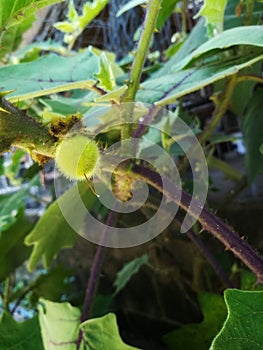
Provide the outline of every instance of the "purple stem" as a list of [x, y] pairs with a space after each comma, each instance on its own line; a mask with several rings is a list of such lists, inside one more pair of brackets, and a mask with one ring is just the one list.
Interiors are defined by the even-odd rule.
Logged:
[[[81, 323], [88, 319], [92, 306], [96, 291], [100, 275], [105, 248], [104, 244], [106, 240], [107, 236], [108, 228], [112, 226], [117, 214], [113, 211], [110, 211], [107, 218], [104, 231], [101, 237], [99, 246], [98, 247], [93, 261], [89, 278], [88, 285], [86, 290], [83, 308], [81, 316]], [[84, 333], [80, 330], [78, 339], [77, 344], [78, 344], [77, 349], [80, 349], [81, 341]]]
[[[172, 194], [178, 192], [174, 190], [177, 185], [166, 178], [166, 186], [169, 188], [163, 191], [162, 180], [159, 174], [152, 170], [144, 167], [140, 165], [134, 164], [132, 170], [140, 178], [145, 180], [149, 184], [164, 194], [167, 198], [176, 203], [184, 210], [188, 212], [199, 221], [203, 229], [209, 232], [224, 244], [225, 248], [233, 252], [257, 277], [257, 283], [263, 283], [263, 260], [261, 256], [256, 253], [248, 243], [247, 243], [240, 237], [227, 225], [218, 217], [206, 208], [203, 209], [200, 215], [195, 213], [195, 209], [200, 208], [200, 204], [197, 200], [193, 198], [187, 193], [182, 190], [181, 193], [181, 198], [177, 198]], [[190, 213], [190, 202], [193, 205]]]

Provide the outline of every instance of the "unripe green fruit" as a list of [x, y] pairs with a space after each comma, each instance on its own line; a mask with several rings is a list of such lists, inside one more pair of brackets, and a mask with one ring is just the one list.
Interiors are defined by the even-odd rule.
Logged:
[[71, 180], [83, 180], [87, 177], [91, 177], [93, 175], [98, 159], [99, 161], [100, 153], [98, 147], [95, 141], [91, 140], [84, 135], [77, 135], [69, 137], [65, 137], [58, 145], [56, 149], [55, 156], [55, 161], [57, 166], [63, 175]]

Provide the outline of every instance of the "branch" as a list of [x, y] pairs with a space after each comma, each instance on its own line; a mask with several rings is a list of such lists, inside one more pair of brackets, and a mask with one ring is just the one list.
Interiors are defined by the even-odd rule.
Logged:
[[[251, 246], [235, 233], [232, 229], [206, 208], [203, 209], [199, 217], [196, 213], [194, 209], [189, 213], [199, 221], [203, 229], [209, 232], [220, 241], [224, 244], [225, 248], [231, 251], [256, 275], [258, 283], [263, 283], [263, 259], [251, 247]], [[194, 208], [200, 207], [200, 203], [182, 190], [181, 199], [173, 197], [174, 189], [176, 185], [167, 179], [166, 179], [168, 190], [164, 191], [162, 185], [162, 179], [155, 171], [148, 169], [140, 165], [135, 164], [132, 168], [133, 173], [137, 178], [146, 180], [145, 181], [149, 184], [161, 192], [170, 200], [176, 203], [185, 211], [189, 212], [190, 202], [194, 203]]]
[[25, 149], [32, 155], [38, 153], [47, 157], [54, 157], [56, 139], [50, 135], [48, 127], [44, 126], [35, 119], [17, 108], [3, 98], [0, 102], [0, 153], [8, 151], [11, 145]]
[[[116, 218], [116, 212], [110, 211], [107, 218], [105, 225], [105, 229], [100, 240], [100, 244], [97, 249], [92, 265], [89, 279], [88, 284], [86, 291], [83, 308], [81, 316], [81, 323], [83, 323], [90, 315], [92, 308], [98, 285], [104, 255], [105, 251], [105, 242], [107, 239], [108, 227], [112, 226]], [[77, 349], [80, 349], [82, 337], [83, 337], [83, 333], [80, 329], [77, 345]]]

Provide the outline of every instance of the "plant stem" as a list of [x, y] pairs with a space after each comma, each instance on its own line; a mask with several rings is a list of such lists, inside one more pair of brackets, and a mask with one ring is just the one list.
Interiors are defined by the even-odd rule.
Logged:
[[53, 157], [55, 150], [55, 140], [49, 133], [48, 128], [39, 123], [39, 122], [14, 106], [3, 98], [0, 102], [0, 107], [7, 111], [7, 112], [0, 111], [0, 153], [9, 150], [11, 145], [26, 149], [31, 153], [37, 152], [48, 157]]
[[[122, 103], [130, 102], [134, 102], [137, 91], [138, 90], [143, 69], [148, 52], [152, 36], [154, 32], [156, 23], [161, 5], [162, 0], [150, 0], [147, 5], [147, 10], [143, 25], [142, 31], [136, 52], [127, 83], [128, 87], [124, 93], [121, 99]], [[122, 140], [129, 138], [131, 134], [131, 126], [132, 118], [130, 118], [129, 123], [125, 123], [125, 119], [122, 129]], [[131, 110], [129, 114], [132, 116], [132, 105], [130, 108]]]
[[242, 81], [247, 81], [251, 80], [257, 82], [261, 84], [263, 84], [263, 77], [259, 76], [260, 75], [248, 74], [244, 74], [237, 77], [237, 83], [244, 82]]
[[195, 218], [199, 221], [203, 229], [209, 232], [224, 244], [225, 248], [231, 251], [249, 268], [253, 271], [257, 278], [257, 283], [263, 283], [263, 259], [251, 247], [251, 246], [240, 237], [227, 225], [223, 222], [214, 214], [204, 207], [199, 217], [195, 212], [194, 208], [189, 212], [189, 208], [191, 201], [196, 209], [200, 207], [200, 203], [184, 191], [181, 192], [181, 198], [175, 198], [172, 193], [176, 193], [175, 189], [177, 185], [173, 183], [168, 179], [166, 179], [168, 190], [164, 191], [162, 184], [162, 180], [158, 173], [150, 169], [144, 167], [140, 165], [134, 164], [132, 167], [132, 171], [135, 178], [137, 177], [144, 180], [149, 184], [161, 192], [170, 200], [179, 205], [182, 209], [190, 213]]
[[135, 98], [136, 93], [138, 89], [142, 72], [147, 55], [152, 35], [154, 31], [158, 15], [161, 5], [161, 0], [150, 0], [147, 6], [147, 10], [140, 39], [138, 45], [138, 49], [136, 52], [132, 67], [130, 73], [128, 83], [128, 88], [124, 94], [121, 102], [133, 102]]
[[[116, 212], [110, 211], [107, 218], [105, 225], [105, 229], [100, 240], [100, 244], [97, 249], [92, 265], [89, 279], [88, 284], [86, 291], [83, 308], [81, 316], [81, 323], [83, 323], [89, 316], [92, 310], [94, 299], [98, 285], [104, 255], [105, 249], [104, 244], [107, 238], [108, 227], [111, 227], [116, 217]], [[77, 343], [78, 345], [77, 349], [80, 349], [81, 342], [83, 335], [83, 333], [80, 329], [78, 341]]]

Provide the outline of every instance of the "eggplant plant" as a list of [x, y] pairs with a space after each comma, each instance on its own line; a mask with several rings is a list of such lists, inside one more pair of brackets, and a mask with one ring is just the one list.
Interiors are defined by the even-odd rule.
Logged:
[[[184, 26], [180, 38], [180, 44], [171, 46], [167, 57], [156, 64], [149, 59], [152, 43], [156, 30], [160, 30], [178, 5], [182, 4], [181, 21], [186, 24], [185, 12], [187, 1], [166, 0], [130, 1], [115, 15], [120, 16], [140, 5], [144, 10], [144, 18], [129, 67], [117, 62], [114, 54], [94, 47], [76, 48], [77, 40], [87, 26], [108, 5], [106, 0], [86, 2], [80, 12], [69, 0], [67, 18], [53, 25], [64, 34], [64, 42], [36, 42], [17, 52], [23, 33], [32, 25], [35, 12], [42, 7], [62, 2], [58, 0], [0, 0], [0, 62], [0, 153], [13, 152], [12, 166], [8, 171], [1, 160], [1, 174], [10, 177], [10, 181], [16, 181], [20, 160], [27, 151], [34, 162], [23, 179], [24, 183], [16, 193], [0, 195], [0, 240], [1, 262], [0, 266], [1, 294], [3, 311], [0, 318], [1, 349], [127, 349], [137, 349], [141, 344], [127, 345], [120, 336], [115, 314], [110, 311], [114, 299], [126, 286], [133, 275], [146, 265], [151, 265], [147, 254], [130, 261], [118, 272], [113, 288], [100, 317], [96, 317], [95, 307], [103, 260], [107, 252], [107, 247], [123, 249], [140, 245], [154, 239], [165, 230], [172, 235], [168, 227], [176, 222], [181, 232], [197, 246], [213, 268], [224, 286], [224, 298], [219, 294], [199, 293], [198, 298], [203, 314], [203, 322], [178, 328], [162, 337], [168, 349], [238, 349], [262, 348], [262, 309], [263, 259], [260, 253], [209, 208], [206, 198], [210, 190], [208, 165], [212, 164], [239, 183], [245, 179], [227, 163], [216, 158], [213, 153], [218, 125], [229, 109], [237, 115], [244, 135], [246, 150], [245, 160], [246, 182], [251, 185], [263, 170], [263, 145], [261, 109], [262, 103], [262, 83], [263, 33], [261, 22], [261, 2], [253, 0], [206, 0], [196, 16], [197, 23], [188, 35]], [[61, 249], [74, 247], [78, 234], [97, 245], [84, 298], [81, 303], [71, 303], [65, 291], [65, 280], [70, 278], [64, 267], [54, 267], [54, 262]], [[32, 224], [25, 215], [25, 198], [32, 187], [39, 183], [41, 169], [52, 160], [56, 166], [54, 189], [56, 195], [38, 220]], [[211, 234], [245, 267], [250, 279], [249, 286], [237, 288], [231, 277], [231, 271], [225, 271], [209, 249], [203, 236], [204, 232]], [[211, 97], [214, 107], [210, 121], [206, 125], [196, 124], [189, 120], [181, 108], [183, 98], [212, 85], [215, 91]], [[14, 281], [14, 273], [26, 260], [28, 271], [34, 272], [41, 260], [46, 273], [20, 288]], [[34, 311], [31, 318], [20, 323], [13, 319], [18, 306], [29, 299]], [[192, 171], [191, 190], [187, 186], [188, 171]], [[141, 211], [146, 219], [145, 223], [139, 222]]]

